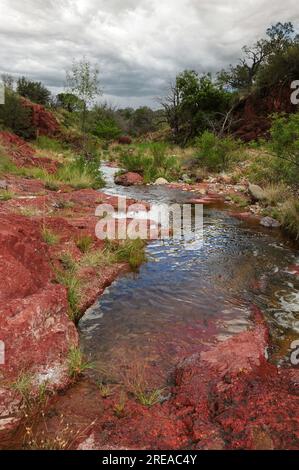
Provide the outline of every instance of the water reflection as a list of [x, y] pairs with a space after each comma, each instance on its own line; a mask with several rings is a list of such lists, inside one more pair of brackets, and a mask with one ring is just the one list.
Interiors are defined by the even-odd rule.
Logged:
[[[149, 260], [136, 274], [130, 273], [114, 282], [80, 322], [81, 341], [86, 352], [97, 365], [95, 375], [100, 374], [103, 367], [118, 371], [130, 367], [136, 362], [142, 362], [151, 369], [152, 377], [159, 382], [160, 376], [168, 373], [181, 357], [206, 348], [212, 342], [221, 340], [248, 328], [251, 303], [259, 304], [264, 310], [272, 330], [275, 346], [272, 357], [278, 362], [286, 359], [289, 349], [283, 341], [289, 341], [291, 329], [293, 335], [299, 334], [297, 322], [299, 313], [298, 301], [299, 283], [297, 277], [286, 271], [287, 266], [295, 264], [297, 253], [271, 232], [246, 226], [219, 210], [210, 208], [204, 211], [204, 243], [192, 250], [186, 250], [182, 240], [158, 240], [150, 243], [147, 249]], [[184, 203], [190, 198], [189, 194], [163, 187], [147, 186], [128, 188], [114, 186], [112, 177], [115, 169], [104, 167], [105, 175], [108, 180], [107, 193], [118, 194], [142, 200]]]

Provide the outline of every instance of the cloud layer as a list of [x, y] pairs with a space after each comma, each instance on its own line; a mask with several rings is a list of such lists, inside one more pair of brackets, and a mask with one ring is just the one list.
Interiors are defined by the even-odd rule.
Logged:
[[104, 90], [104, 98], [116, 105], [136, 106], [144, 104], [155, 105], [155, 97], [163, 95], [168, 81], [185, 68], [193, 68], [200, 72], [214, 72], [238, 59], [241, 47], [261, 36], [269, 25], [278, 21], [291, 21], [299, 27], [299, 14], [297, 0], [249, 0], [137, 0], [46, 0], [1, 0], [0, 49], [0, 71], [29, 77], [43, 81], [54, 92], [64, 87], [65, 71], [70, 67], [73, 58], [80, 58], [84, 55], [99, 66]]

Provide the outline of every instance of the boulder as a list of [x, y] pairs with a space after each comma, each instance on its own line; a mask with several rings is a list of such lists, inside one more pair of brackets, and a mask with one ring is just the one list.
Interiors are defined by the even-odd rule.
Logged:
[[248, 190], [250, 195], [254, 201], [259, 201], [264, 199], [264, 193], [263, 189], [259, 186], [254, 184], [249, 184]]
[[161, 177], [157, 179], [154, 184], [157, 185], [163, 185], [168, 184], [168, 181], [164, 178]]
[[115, 183], [119, 185], [126, 186], [130, 186], [134, 185], [143, 184], [144, 182], [143, 178], [140, 174], [132, 172], [128, 172], [128, 173], [123, 174], [116, 177], [115, 179]]
[[282, 225], [277, 220], [272, 218], [268, 216], [261, 219], [260, 224], [261, 225], [268, 228], [278, 228]]

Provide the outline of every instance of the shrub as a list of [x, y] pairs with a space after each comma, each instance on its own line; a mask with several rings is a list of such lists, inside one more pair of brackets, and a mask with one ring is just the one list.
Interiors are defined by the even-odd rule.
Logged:
[[201, 166], [206, 167], [208, 170], [217, 172], [227, 170], [229, 166], [232, 155], [239, 147], [239, 143], [231, 137], [220, 138], [213, 133], [206, 131], [196, 140], [196, 144], [199, 148], [199, 152], [197, 157], [199, 162]]
[[123, 262], [128, 262], [133, 270], [136, 269], [143, 263], [147, 260], [145, 252], [145, 241], [139, 238], [134, 240], [126, 240], [119, 243], [106, 240], [106, 250], [108, 250], [115, 255], [116, 261]]
[[298, 184], [299, 178], [299, 114], [292, 114], [290, 115], [275, 115], [274, 118], [271, 129], [271, 139], [270, 146], [276, 157], [274, 161], [274, 169], [279, 178], [283, 178], [286, 182]]
[[42, 231], [42, 237], [45, 243], [46, 243], [49, 245], [54, 245], [58, 243], [60, 238], [60, 237], [49, 229], [45, 227], [44, 227]]
[[289, 191], [287, 187], [284, 183], [279, 183], [275, 184], [270, 184], [263, 188], [264, 202], [272, 206], [276, 206], [277, 204], [282, 202], [285, 201]]
[[285, 202], [281, 208], [279, 218], [282, 225], [288, 232], [298, 240], [299, 238], [299, 203], [298, 199], [292, 199]]
[[69, 184], [73, 187], [77, 189], [92, 188], [97, 189], [103, 186], [104, 184], [99, 168], [99, 164], [94, 162], [88, 161], [81, 157], [77, 157], [71, 162], [65, 163], [62, 167], [58, 169], [57, 173], [55, 174], [55, 178], [59, 181]]
[[76, 242], [77, 247], [84, 253], [86, 253], [90, 248], [93, 243], [93, 238], [89, 235], [83, 235], [77, 239]]
[[158, 177], [163, 177], [167, 179], [172, 179], [178, 177], [180, 170], [180, 166], [177, 157], [174, 155], [169, 155], [167, 152], [167, 146], [163, 143], [154, 143], [150, 144], [145, 144], [140, 146], [137, 150], [137, 152], [125, 153], [121, 155], [120, 160], [122, 165], [126, 170], [136, 172], [142, 174], [145, 182], [150, 182], [155, 181]]

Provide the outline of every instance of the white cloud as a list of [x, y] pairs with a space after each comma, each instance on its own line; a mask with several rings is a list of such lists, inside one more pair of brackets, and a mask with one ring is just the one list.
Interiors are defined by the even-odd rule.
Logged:
[[117, 105], [133, 105], [154, 103], [154, 97], [162, 94], [168, 80], [184, 68], [193, 68], [201, 72], [214, 72], [237, 60], [242, 46], [261, 36], [269, 25], [278, 21], [292, 21], [299, 26], [299, 14], [296, 0], [246, 0], [139, 0], [47, 0], [1, 0], [0, 55], [0, 70], [18, 75], [24, 75], [44, 81], [46, 85], [55, 89], [64, 85], [65, 70], [69, 68], [73, 57], [79, 58], [85, 55], [100, 66], [106, 96]]

